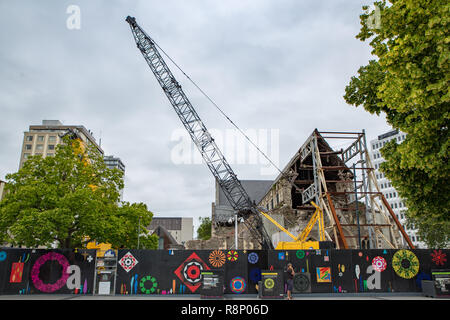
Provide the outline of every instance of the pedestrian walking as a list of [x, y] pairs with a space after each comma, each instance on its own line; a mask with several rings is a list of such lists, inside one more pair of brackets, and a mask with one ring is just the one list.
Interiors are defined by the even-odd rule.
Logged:
[[286, 276], [287, 294], [287, 300], [292, 300], [293, 281], [293, 280], [295, 273], [293, 267], [291, 263], [288, 263], [287, 265], [286, 272]]

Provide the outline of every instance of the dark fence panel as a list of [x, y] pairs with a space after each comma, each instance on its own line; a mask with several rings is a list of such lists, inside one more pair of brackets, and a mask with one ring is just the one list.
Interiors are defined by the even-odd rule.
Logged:
[[77, 252], [70, 250], [16, 249], [18, 248], [0, 248], [0, 294], [36, 294], [43, 293], [48, 294], [52, 293], [67, 294], [91, 294], [94, 284], [95, 262], [96, 250], [81, 250]]
[[[284, 271], [288, 262], [292, 263], [296, 273], [303, 273], [296, 286], [301, 289], [295, 292], [330, 293], [393, 292], [421, 292], [421, 280], [431, 279], [432, 270], [450, 269], [449, 249], [387, 250], [382, 249], [364, 250], [339, 250], [331, 249], [309, 250], [274, 250], [270, 251], [252, 250], [135, 250], [120, 249], [118, 253], [118, 261], [115, 294], [200, 294], [202, 282], [202, 271], [223, 269], [224, 277], [223, 285], [225, 294], [256, 294], [262, 270]], [[41, 250], [0, 248], [0, 294], [36, 294], [40, 293], [89, 294], [93, 292], [95, 269], [95, 250]]]

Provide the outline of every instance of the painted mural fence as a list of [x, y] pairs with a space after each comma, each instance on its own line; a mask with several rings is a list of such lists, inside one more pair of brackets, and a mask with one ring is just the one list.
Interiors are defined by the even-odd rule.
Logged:
[[[258, 283], [267, 290], [273, 289], [279, 281], [284, 285], [283, 277], [269, 278], [262, 276], [271, 271], [283, 271], [288, 262], [292, 263], [296, 274], [294, 281], [294, 293], [349, 293], [372, 292], [422, 292], [421, 280], [432, 280], [433, 273], [445, 274], [450, 268], [448, 257], [450, 250], [441, 249], [395, 250], [336, 250], [332, 249], [272, 251], [232, 250], [132, 250], [122, 249], [117, 251], [117, 269], [114, 282], [116, 295], [146, 294], [170, 295], [175, 294], [200, 294], [204, 275], [216, 272], [224, 276], [222, 283], [225, 294], [257, 294]], [[95, 250], [41, 250], [0, 248], [0, 294], [37, 294], [41, 293], [70, 294], [92, 294], [95, 290], [96, 265]]]
[[54, 293], [65, 294], [92, 294], [95, 271], [95, 262], [96, 250], [78, 250], [78, 253], [71, 250], [16, 249], [17, 248], [0, 248], [0, 294], [36, 294], [41, 293], [50, 294]]

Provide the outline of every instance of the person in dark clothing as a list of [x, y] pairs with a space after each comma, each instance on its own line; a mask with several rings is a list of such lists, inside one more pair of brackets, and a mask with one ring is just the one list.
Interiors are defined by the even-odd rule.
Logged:
[[370, 249], [370, 247], [369, 240], [367, 236], [366, 236], [362, 239], [361, 243], [362, 241], [362, 249]]
[[287, 298], [288, 300], [292, 300], [293, 281], [293, 280], [295, 273], [293, 267], [291, 263], [289, 263], [287, 264], [286, 275], [287, 293]]

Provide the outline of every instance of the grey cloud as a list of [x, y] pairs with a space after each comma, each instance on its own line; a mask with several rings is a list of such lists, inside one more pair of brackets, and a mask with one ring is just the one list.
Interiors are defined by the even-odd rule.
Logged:
[[[360, 28], [358, 16], [365, 1], [300, 1], [294, 0], [268, 1], [100, 1], [10, 1], [0, 2], [0, 70], [0, 178], [17, 170], [23, 134], [30, 124], [39, 124], [42, 119], [59, 119], [68, 124], [81, 124], [94, 131], [95, 138], [101, 138], [105, 152], [122, 158], [126, 166], [125, 201], [144, 202], [159, 216], [177, 215], [193, 216], [196, 224], [199, 216], [209, 216], [214, 198], [214, 181], [206, 165], [174, 165], [169, 157], [174, 144], [170, 139], [172, 132], [182, 126], [180, 122], [136, 47], [128, 25], [124, 20], [127, 15], [135, 16], [138, 22], [226, 112], [243, 129], [280, 129], [280, 166], [283, 167], [313, 130], [367, 130], [368, 140], [389, 129], [384, 119], [347, 105], [342, 98], [346, 84], [359, 67], [370, 59], [370, 51], [367, 44], [354, 39]], [[171, 68], [208, 128], [226, 129], [231, 127], [184, 77], [169, 63]], [[234, 164], [233, 168], [241, 179], [269, 179], [274, 177], [260, 176], [260, 166]], [[66, 7], [71, 4], [79, 5], [81, 12], [81, 30], [66, 29]]]

